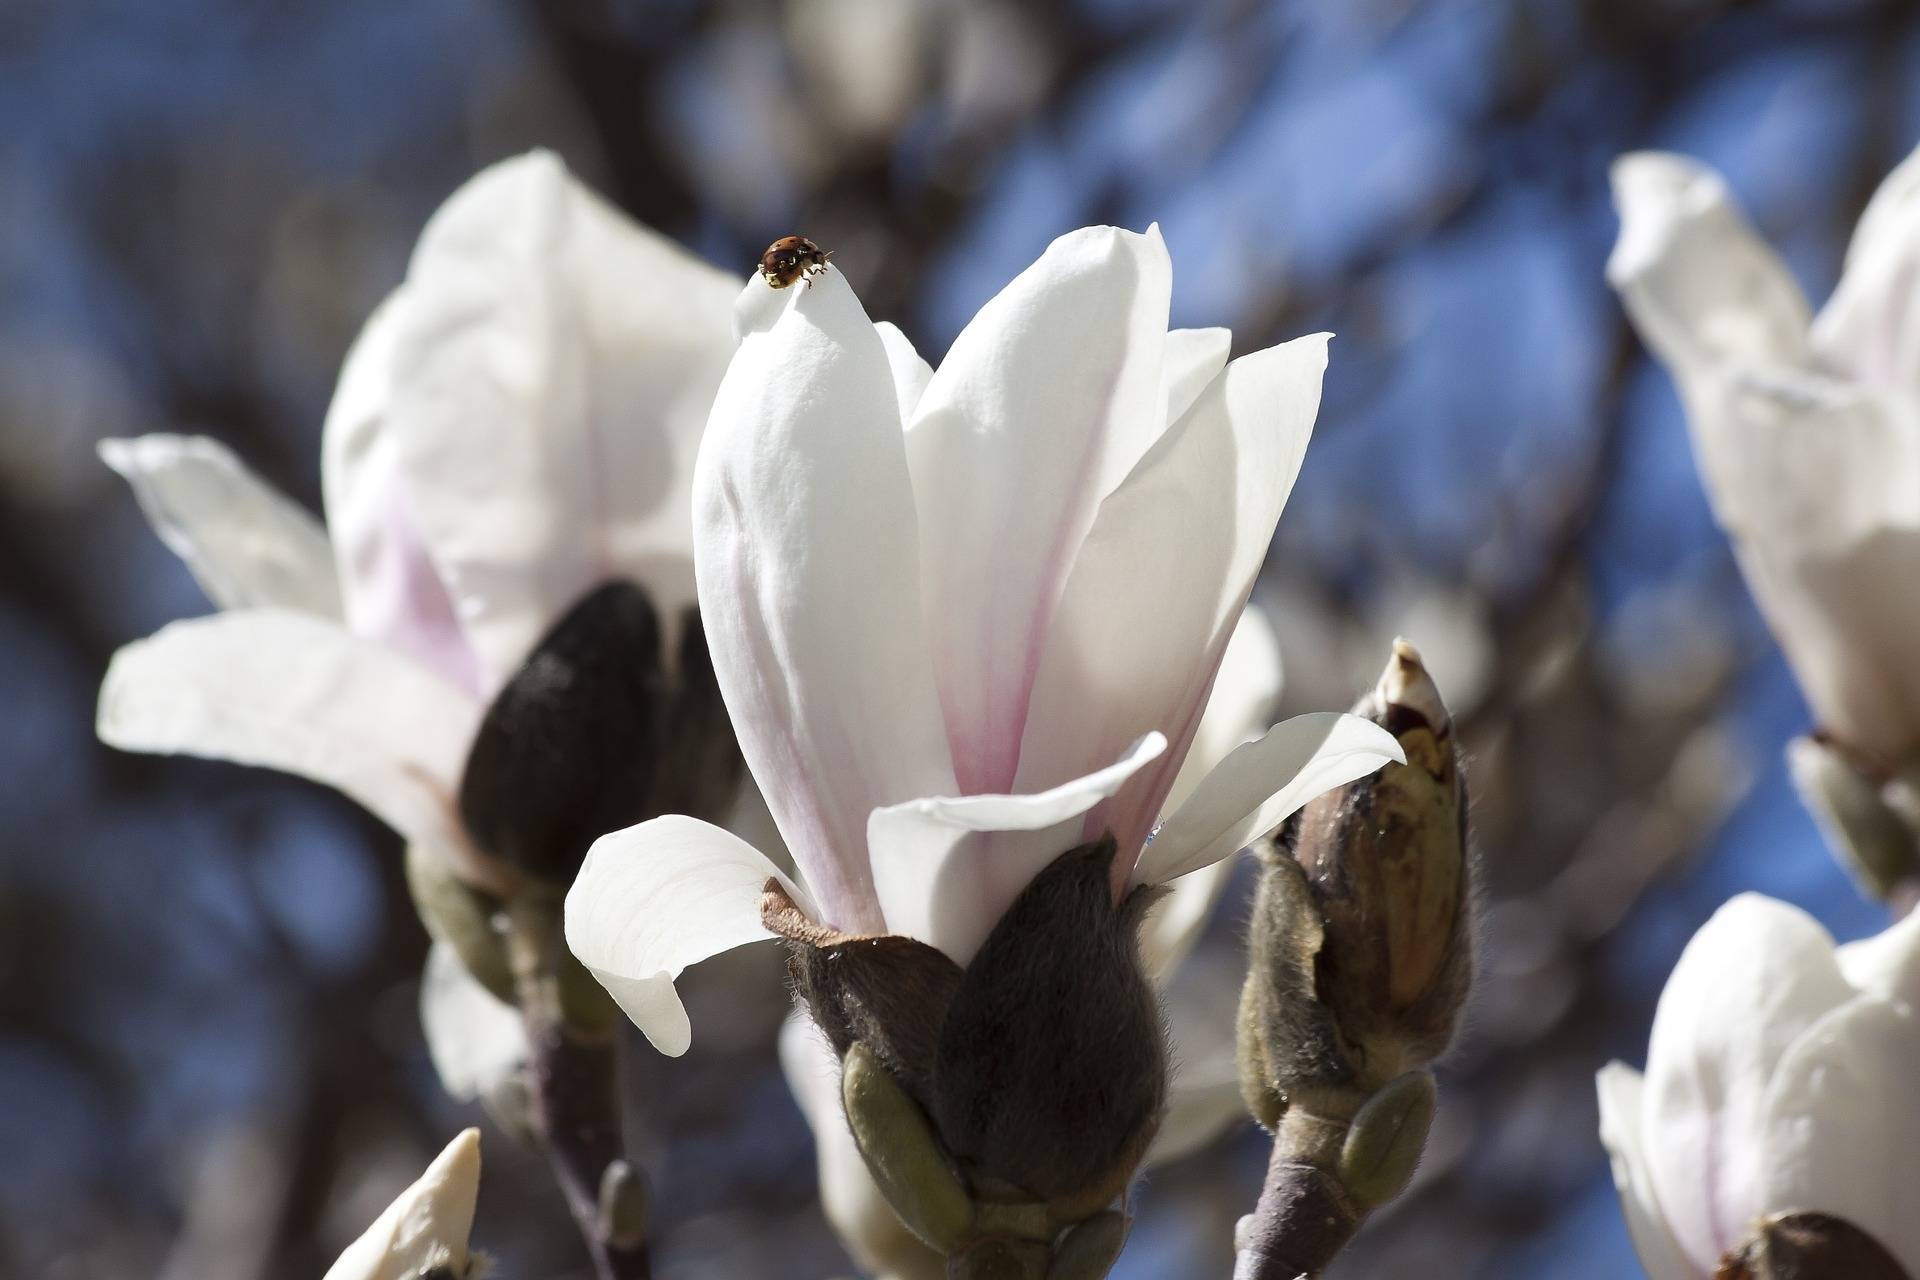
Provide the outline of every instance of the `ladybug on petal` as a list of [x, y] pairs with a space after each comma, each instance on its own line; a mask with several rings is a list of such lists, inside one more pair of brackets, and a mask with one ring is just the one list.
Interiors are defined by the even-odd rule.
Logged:
[[776, 240], [764, 252], [759, 263], [759, 272], [773, 289], [783, 289], [802, 279], [809, 279], [825, 272], [830, 253], [821, 249], [817, 244], [804, 236], [790, 235]]

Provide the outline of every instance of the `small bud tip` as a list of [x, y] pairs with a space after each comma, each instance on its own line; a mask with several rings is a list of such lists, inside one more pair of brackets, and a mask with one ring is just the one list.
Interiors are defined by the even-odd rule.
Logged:
[[1383, 708], [1399, 706], [1420, 714], [1436, 731], [1449, 724], [1449, 715], [1438, 691], [1413, 644], [1404, 638], [1396, 637], [1392, 647], [1392, 656], [1376, 687], [1376, 696]]

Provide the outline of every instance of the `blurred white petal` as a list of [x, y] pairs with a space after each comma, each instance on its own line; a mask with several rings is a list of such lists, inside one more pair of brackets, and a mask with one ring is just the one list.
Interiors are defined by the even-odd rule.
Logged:
[[435, 1265], [447, 1267], [455, 1276], [465, 1274], [480, 1173], [479, 1130], [469, 1128], [458, 1135], [433, 1162], [419, 1180], [402, 1193], [325, 1274], [324, 1280], [413, 1280]]
[[1920, 148], [1916, 150], [1884, 180], [1861, 217], [1847, 254], [1846, 268], [1835, 291], [1813, 325], [1812, 345], [1826, 367], [1877, 388], [1909, 395], [1920, 393]]
[[589, 969], [660, 1052], [677, 1057], [689, 1047], [692, 1031], [673, 983], [687, 965], [770, 935], [761, 923], [760, 904], [765, 883], [776, 879], [810, 915], [817, 915], [807, 894], [763, 855], [723, 829], [691, 818], [676, 815], [657, 818], [600, 838], [593, 845], [565, 903], [565, 936], [572, 953]]
[[[923, 590], [934, 663], [959, 790], [971, 793], [1015, 791], [1023, 730], [1050, 618], [1101, 500], [1121, 480], [1162, 426], [1160, 392], [1172, 273], [1157, 227], [1143, 236], [1111, 228], [1089, 228], [1063, 236], [981, 310], [958, 336], [920, 398], [906, 444], [919, 520]], [[1093, 767], [1089, 754], [1081, 766], [1045, 779], [1048, 787]]]
[[420, 1015], [430, 1057], [448, 1095], [462, 1102], [485, 1097], [499, 1084], [521, 1071], [529, 1061], [530, 1051], [520, 1010], [498, 999], [470, 974], [452, 947], [436, 941], [430, 948], [421, 983]]
[[1920, 912], [1910, 911], [1879, 934], [1838, 947], [1836, 961], [1848, 983], [1857, 990], [1906, 1005], [1920, 1011]]
[[154, 434], [128, 439], [103, 439], [98, 446], [101, 459], [129, 482], [145, 515], [162, 541], [185, 562], [212, 602], [222, 608], [279, 606], [329, 617], [339, 617], [341, 608], [331, 549], [318, 519], [250, 471], [224, 445], [207, 437]]
[[1340, 713], [1312, 713], [1281, 722], [1260, 739], [1237, 748], [1198, 785], [1190, 799], [1161, 825], [1143, 854], [1133, 878], [1136, 883], [1163, 884], [1224, 859], [1269, 832], [1306, 803], [1329, 790], [1370, 774], [1388, 762], [1405, 763], [1404, 753], [1391, 733], [1364, 718]]
[[1642, 1135], [1644, 1082], [1640, 1073], [1616, 1061], [1597, 1073], [1601, 1141], [1609, 1153], [1614, 1181], [1635, 1249], [1650, 1280], [1700, 1280], [1702, 1273], [1686, 1259], [1673, 1239], [1654, 1192]]
[[[789, 848], [833, 925], [851, 932], [878, 932], [883, 925], [865, 857], [867, 817], [877, 807], [954, 790], [920, 607], [918, 539], [894, 384], [883, 343], [838, 270], [787, 289], [779, 309], [746, 334], [716, 398], [694, 481], [700, 600], [708, 644], [745, 759], [762, 788]], [[746, 295], [773, 293], [756, 277]]]

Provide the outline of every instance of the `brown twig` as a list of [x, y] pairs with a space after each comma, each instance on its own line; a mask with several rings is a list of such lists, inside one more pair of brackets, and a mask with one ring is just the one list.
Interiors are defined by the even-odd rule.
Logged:
[[1233, 1280], [1297, 1280], [1301, 1277], [1318, 1277], [1355, 1235], [1365, 1214], [1349, 1197], [1332, 1171], [1298, 1160], [1276, 1140], [1262, 1192], [1253, 1214], [1242, 1227]]

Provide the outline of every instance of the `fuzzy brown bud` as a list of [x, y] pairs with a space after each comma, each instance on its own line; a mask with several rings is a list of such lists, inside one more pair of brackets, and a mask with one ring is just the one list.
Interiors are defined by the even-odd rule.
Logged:
[[1830, 1280], [1839, 1276], [1852, 1280], [1911, 1280], [1906, 1271], [1881, 1244], [1859, 1228], [1839, 1218], [1821, 1213], [1793, 1213], [1766, 1219], [1753, 1238], [1721, 1259], [1714, 1280]]

